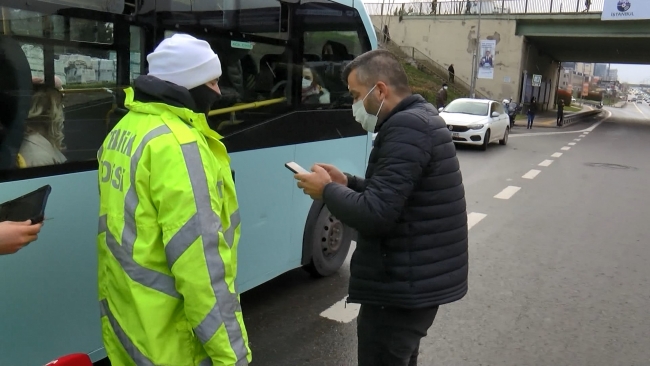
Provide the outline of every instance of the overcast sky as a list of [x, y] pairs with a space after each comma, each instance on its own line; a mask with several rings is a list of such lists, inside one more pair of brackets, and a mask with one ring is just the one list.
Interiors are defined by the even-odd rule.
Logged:
[[615, 64], [611, 64], [611, 69], [618, 69], [618, 73], [619, 81], [624, 82], [632, 83], [634, 84], [643, 82], [650, 84], [650, 65], [637, 65]]

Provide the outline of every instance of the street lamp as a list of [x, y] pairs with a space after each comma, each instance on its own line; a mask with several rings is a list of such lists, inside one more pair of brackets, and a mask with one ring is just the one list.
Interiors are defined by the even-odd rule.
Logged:
[[483, 0], [474, 1], [475, 5], [477, 2], [479, 6], [478, 13], [478, 21], [477, 30], [476, 45], [473, 56], [472, 61], [472, 75], [470, 87], [470, 98], [475, 98], [475, 92], [479, 67], [478, 64], [480, 60], [478, 52], [480, 48], [480, 31], [481, 25], [482, 3]]

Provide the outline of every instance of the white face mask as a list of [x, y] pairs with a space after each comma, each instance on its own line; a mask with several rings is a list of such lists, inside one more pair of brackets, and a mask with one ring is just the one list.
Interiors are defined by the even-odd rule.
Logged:
[[310, 80], [303, 78], [302, 81], [302, 88], [305, 89], [306, 89], [312, 86], [312, 80]]
[[443, 87], [445, 91], [446, 90], [449, 88], [446, 86]]
[[354, 116], [356, 121], [360, 123], [364, 129], [369, 132], [374, 132], [376, 125], [378, 121], [378, 115], [383, 105], [384, 101], [383, 99], [381, 103], [378, 111], [376, 115], [371, 115], [366, 111], [363, 103], [370, 93], [375, 89], [376, 84], [366, 95], [363, 99], [358, 101], [352, 105], [353, 116]]

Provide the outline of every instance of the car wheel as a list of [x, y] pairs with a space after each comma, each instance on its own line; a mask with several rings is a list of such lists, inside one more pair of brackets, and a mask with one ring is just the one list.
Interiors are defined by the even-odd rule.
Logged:
[[507, 126], [504, 133], [503, 139], [499, 140], [499, 144], [502, 145], [506, 145], [508, 141], [509, 132], [509, 128]]
[[486, 151], [489, 144], [490, 138], [490, 130], [487, 130], [484, 137], [483, 145], [481, 145], [481, 150]]

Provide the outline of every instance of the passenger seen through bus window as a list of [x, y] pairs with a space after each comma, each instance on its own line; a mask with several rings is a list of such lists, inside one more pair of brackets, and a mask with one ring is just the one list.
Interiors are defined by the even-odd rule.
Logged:
[[318, 74], [308, 67], [303, 67], [302, 84], [302, 102], [306, 104], [330, 104], [330, 92], [322, 86], [322, 82]]
[[42, 83], [34, 83], [33, 87], [32, 104], [27, 118], [25, 122], [25, 130], [23, 142], [19, 151], [20, 157], [24, 163], [24, 167], [30, 167], [65, 163], [66, 159], [62, 152], [65, 147], [63, 143], [64, 136], [63, 132], [64, 122], [64, 115], [62, 101], [62, 93], [55, 87], [49, 86]]

